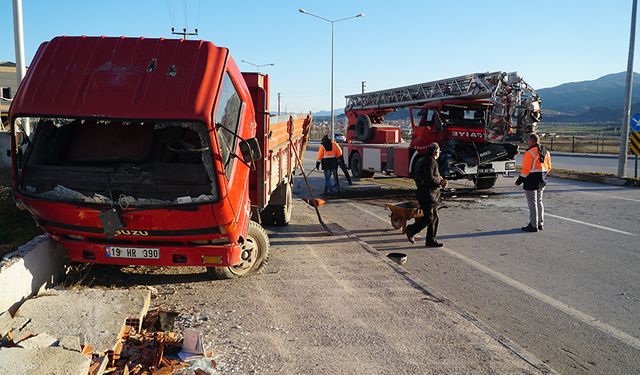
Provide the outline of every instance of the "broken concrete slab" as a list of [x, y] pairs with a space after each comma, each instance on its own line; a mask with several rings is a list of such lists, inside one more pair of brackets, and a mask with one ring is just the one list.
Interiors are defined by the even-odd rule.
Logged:
[[77, 336], [82, 338], [81, 345], [91, 345], [95, 353], [102, 353], [112, 349], [117, 343], [125, 324], [139, 325], [147, 311], [150, 303], [150, 292], [146, 290], [94, 289], [82, 289], [80, 290], [52, 290], [25, 302], [16, 313], [16, 318], [20, 317], [32, 319], [25, 328], [37, 334], [46, 333], [59, 339], [65, 336]]
[[58, 347], [49, 347], [34, 349], [29, 349], [14, 347], [12, 348], [0, 348], [0, 373], [5, 374], [38, 375], [42, 374], [73, 375], [87, 374], [92, 359], [77, 352], [71, 351]]
[[20, 342], [20, 346], [26, 349], [36, 349], [48, 347], [58, 346], [59, 340], [56, 338], [45, 332], [32, 337], [30, 337]]
[[81, 340], [80, 336], [64, 336], [60, 338], [59, 346], [65, 349], [74, 351], [81, 352], [82, 348]]
[[65, 252], [62, 246], [56, 243], [47, 235], [40, 235], [21, 247], [14, 252], [5, 255], [0, 262], [0, 285], [4, 286], [0, 290], [0, 311], [7, 311], [14, 313], [22, 302], [41, 291], [56, 284], [64, 274], [66, 259]]

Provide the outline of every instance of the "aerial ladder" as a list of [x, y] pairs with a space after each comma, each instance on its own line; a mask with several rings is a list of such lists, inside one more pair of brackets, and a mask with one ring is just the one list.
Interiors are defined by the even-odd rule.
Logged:
[[[487, 141], [492, 142], [513, 141], [535, 131], [537, 124], [540, 120], [541, 101], [537, 92], [516, 73], [496, 72], [486, 73], [477, 73], [406, 86], [346, 96], [345, 112], [350, 124], [355, 124], [360, 116], [368, 116], [372, 124], [382, 124], [384, 115], [401, 108], [416, 107], [435, 101], [464, 100], [473, 100], [486, 99], [493, 103], [487, 123]], [[363, 134], [363, 130], [356, 133]]]

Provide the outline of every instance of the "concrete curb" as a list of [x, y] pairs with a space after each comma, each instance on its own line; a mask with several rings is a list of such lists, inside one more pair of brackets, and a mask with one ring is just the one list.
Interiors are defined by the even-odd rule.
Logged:
[[42, 235], [21, 246], [15, 251], [5, 255], [0, 264], [0, 311], [8, 311], [13, 315], [22, 303], [30, 297], [49, 287], [51, 287], [60, 281], [65, 272], [66, 256], [63, 247], [55, 242], [47, 235]]
[[500, 334], [494, 329], [446, 297], [434, 290], [421, 280], [407, 270], [386, 257], [387, 256], [376, 249], [356, 235], [334, 222], [330, 226], [334, 226], [342, 230], [343, 234], [357, 243], [367, 252], [381, 260], [403, 277], [416, 289], [420, 291], [428, 297], [432, 302], [443, 303], [451, 307], [455, 312], [487, 334], [523, 360], [540, 371], [545, 374], [557, 374], [557, 372], [551, 368], [531, 353], [526, 350], [518, 344]]

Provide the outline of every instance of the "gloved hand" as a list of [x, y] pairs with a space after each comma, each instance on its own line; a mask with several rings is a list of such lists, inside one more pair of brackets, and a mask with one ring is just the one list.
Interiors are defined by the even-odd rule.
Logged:
[[321, 165], [320, 161], [316, 161], [315, 169], [319, 169], [320, 167], [320, 163]]
[[520, 185], [524, 182], [524, 178], [521, 176], [520, 175], [516, 181], [515, 180], [515, 185], [519, 186]]

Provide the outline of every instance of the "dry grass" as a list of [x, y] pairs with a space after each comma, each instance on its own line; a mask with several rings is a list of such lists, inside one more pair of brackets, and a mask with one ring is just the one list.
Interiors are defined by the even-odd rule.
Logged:
[[12, 196], [11, 181], [11, 175], [9, 169], [2, 169], [0, 172], [0, 257], [6, 253], [14, 250], [21, 245], [27, 242], [42, 232], [28, 212], [18, 210], [15, 204]]

